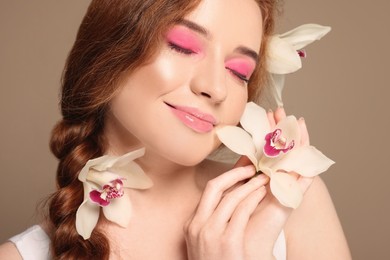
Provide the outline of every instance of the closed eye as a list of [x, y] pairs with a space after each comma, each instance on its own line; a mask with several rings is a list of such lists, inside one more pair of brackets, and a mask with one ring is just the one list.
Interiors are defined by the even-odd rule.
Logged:
[[190, 49], [186, 48], [183, 47], [176, 44], [172, 42], [168, 42], [168, 44], [169, 48], [170, 48], [175, 51], [182, 54], [189, 55], [196, 54], [196, 52]]
[[228, 70], [236, 77], [241, 80], [245, 82], [246, 83], [250, 82], [249, 81], [249, 79], [247, 78], [248, 77], [230, 68], [226, 67], [224, 67]]

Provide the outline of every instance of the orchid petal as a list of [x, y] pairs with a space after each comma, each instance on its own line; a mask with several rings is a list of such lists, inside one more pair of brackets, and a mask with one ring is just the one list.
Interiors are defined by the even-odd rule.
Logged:
[[271, 83], [273, 87], [274, 96], [277, 107], [283, 106], [282, 96], [282, 92], [284, 87], [285, 81], [285, 76], [282, 74], [271, 74]]
[[109, 220], [123, 227], [127, 227], [131, 217], [132, 208], [130, 199], [126, 195], [122, 197], [111, 201], [110, 205], [107, 206], [102, 208], [105, 217]]
[[319, 40], [328, 33], [331, 29], [331, 27], [318, 25], [319, 24], [305, 24], [278, 36], [292, 45], [293, 45], [295, 50], [299, 50], [303, 48], [316, 40]]
[[97, 158], [93, 160], [94, 166], [93, 164], [90, 168], [95, 170], [98, 171], [104, 171], [109, 167], [110, 167], [117, 161], [117, 157], [108, 155], [104, 155], [104, 156]]
[[251, 134], [257, 152], [262, 150], [262, 146], [264, 145], [265, 141], [263, 137], [270, 131], [270, 127], [268, 122], [268, 118], [265, 110], [261, 107], [252, 102], [247, 104], [243, 114], [241, 118], [240, 122], [242, 126], [247, 132]]
[[97, 190], [92, 190], [90, 193], [90, 200], [100, 206], [106, 206], [110, 204], [111, 203], [107, 200], [102, 199], [101, 195], [103, 194]]
[[145, 147], [137, 150], [128, 153], [120, 157], [118, 157], [106, 155], [93, 159], [87, 161], [86, 165], [84, 166], [80, 172], [78, 177], [80, 181], [85, 182], [87, 178], [88, 172], [92, 169], [96, 171], [104, 171], [108, 168], [113, 166], [114, 165], [118, 164], [119, 166], [128, 161], [131, 161], [144, 155], [145, 151]]
[[268, 58], [267, 68], [268, 72], [275, 74], [285, 74], [294, 72], [300, 69], [302, 66], [301, 58], [299, 56], [296, 50], [292, 45], [277, 36], [272, 36], [269, 43]]
[[123, 181], [124, 187], [140, 189], [146, 189], [152, 187], [153, 184], [150, 178], [147, 176], [139, 165], [131, 161], [127, 161], [126, 164], [121, 165], [121, 167], [115, 167], [109, 169], [109, 170], [114, 172], [123, 177]]
[[226, 145], [229, 149], [238, 154], [247, 156], [255, 166], [257, 169], [257, 158], [255, 157], [256, 151], [255, 146], [251, 137], [247, 132], [242, 129], [238, 127], [232, 126], [226, 126], [221, 128], [216, 131], [218, 137], [222, 143]]
[[289, 173], [278, 172], [274, 172], [271, 177], [270, 184], [271, 192], [278, 200], [281, 204], [287, 207], [296, 208], [299, 206], [302, 200], [303, 196], [302, 192], [298, 183], [295, 177], [288, 174]]
[[283, 106], [282, 95], [283, 90], [284, 86], [285, 76], [282, 74], [271, 74], [271, 83], [269, 83], [273, 85], [270, 85], [272, 93], [272, 94], [275, 99], [276, 104], [278, 107]]
[[282, 153], [286, 153], [290, 151], [295, 145], [294, 140], [288, 140], [282, 135], [282, 131], [281, 129], [277, 129], [272, 132], [267, 134], [265, 137], [266, 143], [263, 148], [265, 156], [270, 157], [278, 157]]
[[273, 172], [272, 168], [270, 168], [264, 165], [260, 164], [259, 166], [259, 170], [266, 175], [271, 178], [271, 177], [273, 173]]
[[105, 184], [109, 183], [114, 180], [119, 179], [122, 177], [117, 174], [107, 171], [99, 172], [94, 170], [90, 170], [88, 173], [87, 178], [87, 182], [89, 182], [98, 185], [99, 188], [102, 188]]
[[273, 169], [286, 171], [288, 172], [293, 171], [305, 177], [313, 177], [327, 170], [334, 162], [327, 157], [321, 152], [312, 146], [302, 146], [293, 149], [274, 165], [273, 164]]
[[283, 106], [282, 96], [282, 92], [284, 87], [285, 81], [285, 75], [283, 74], [270, 74], [270, 79], [269, 77], [268, 85], [265, 86], [260, 98], [260, 103], [262, 107], [274, 109], [274, 108]]
[[89, 160], [87, 162], [83, 168], [81, 170], [78, 176], [78, 179], [83, 182], [85, 182], [86, 181], [89, 170], [94, 166], [101, 164], [106, 164], [108, 159], [109, 159], [109, 156], [106, 155], [101, 157]]
[[299, 145], [301, 141], [301, 139], [300, 128], [296, 118], [293, 116], [287, 116], [287, 117], [281, 120], [275, 127], [275, 129], [281, 129], [283, 137], [286, 138], [286, 142], [289, 143], [294, 140], [295, 145]]
[[283, 158], [283, 156], [276, 157], [272, 157], [262, 156], [259, 161], [259, 167], [263, 172], [263, 168], [275, 169], [275, 170], [277, 169], [273, 167], [277, 162]]
[[89, 201], [88, 196], [90, 190], [91, 190], [88, 184], [87, 183], [83, 183], [84, 187], [84, 201], [79, 207], [76, 213], [76, 229], [78, 233], [79, 234], [85, 239], [91, 238], [90, 237], [92, 232], [96, 225], [98, 221], [100, 209], [100, 207], [93, 203]]

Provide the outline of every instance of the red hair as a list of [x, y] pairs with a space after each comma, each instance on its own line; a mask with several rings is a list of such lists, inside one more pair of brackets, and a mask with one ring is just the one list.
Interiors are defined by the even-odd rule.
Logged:
[[[79, 172], [88, 160], [103, 155], [106, 144], [103, 133], [105, 112], [110, 101], [114, 97], [123, 78], [130, 73], [150, 60], [158, 48], [161, 38], [169, 27], [181, 19], [198, 5], [201, 0], [144, 0], [140, 1], [130, 0], [113, 1], [109, 0], [93, 0], [90, 5], [77, 34], [76, 40], [67, 60], [63, 74], [61, 94], [61, 110], [63, 119], [57, 123], [52, 132], [50, 146], [53, 153], [59, 160], [57, 171], [57, 191], [48, 199], [48, 220], [50, 231], [52, 258], [57, 259], [109, 259], [110, 245], [105, 235], [97, 227], [93, 232], [90, 239], [85, 240], [75, 231], [75, 218], [76, 212], [83, 199], [83, 185], [77, 178]], [[264, 53], [266, 49], [266, 40], [273, 30], [274, 18], [275, 0], [257, 0], [262, 11], [264, 23], [263, 40], [260, 52], [261, 59], [257, 70], [251, 79], [249, 85], [250, 96], [253, 98], [266, 78]]]

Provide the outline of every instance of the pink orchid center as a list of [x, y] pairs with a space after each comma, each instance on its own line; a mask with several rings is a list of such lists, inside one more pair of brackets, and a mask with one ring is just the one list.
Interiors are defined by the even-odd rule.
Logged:
[[120, 179], [116, 179], [107, 184], [105, 184], [101, 190], [92, 190], [90, 193], [90, 199], [101, 206], [105, 206], [109, 205], [111, 200], [114, 199], [122, 197], [124, 195], [123, 184], [122, 180]]
[[293, 140], [289, 143], [287, 143], [287, 139], [286, 138], [282, 136], [282, 131], [281, 129], [277, 129], [270, 133], [269, 133], [265, 136], [266, 144], [265, 144], [263, 149], [266, 156], [271, 157], [277, 157], [281, 152], [286, 153], [293, 148], [295, 144], [294, 140]]
[[307, 56], [307, 54], [305, 50], [303, 48], [302, 50], [298, 50], [297, 52], [300, 57], [302, 58], [306, 58]]

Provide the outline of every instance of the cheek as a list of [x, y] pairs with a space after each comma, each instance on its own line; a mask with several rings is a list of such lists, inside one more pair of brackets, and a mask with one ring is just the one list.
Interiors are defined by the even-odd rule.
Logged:
[[243, 113], [246, 105], [248, 101], [248, 94], [247, 89], [246, 87], [236, 86], [232, 86], [229, 97], [228, 98], [226, 103], [226, 107], [224, 115], [224, 124], [231, 125], [236, 125], [238, 124]]
[[193, 64], [189, 59], [185, 59], [172, 52], [171, 50], [162, 50], [162, 51], [158, 58], [143, 73], [139, 75], [144, 81], [144, 85], [148, 87], [155, 87], [159, 92], [164, 94], [170, 92], [187, 85], [192, 74]]
[[192, 72], [191, 71], [192, 66], [187, 61], [183, 61], [182, 59], [173, 57], [172, 53], [168, 50], [161, 50], [161, 51], [154, 61], [140, 68], [130, 75], [129, 76], [124, 85], [127, 90], [138, 97], [137, 100], [144, 99], [146, 100], [151, 99], [155, 99], [178, 88], [183, 87], [187, 83]]
[[183, 81], [185, 74], [180, 71], [184, 69], [178, 63], [167, 55], [163, 55], [159, 60], [155, 62], [151, 68], [145, 73], [140, 77], [144, 77], [148, 83], [145, 85], [154, 86], [160, 89], [162, 88], [167, 91], [169, 91], [173, 89], [179, 84]]
[[141, 108], [146, 112], [151, 103], [159, 101], [162, 96], [185, 85], [191, 72], [190, 70], [191, 66], [187, 66], [176, 59], [172, 58], [170, 53], [166, 51], [162, 51], [154, 61], [138, 69], [129, 75], [125, 81], [120, 92], [111, 103], [112, 109], [116, 111], [117, 115], [122, 117], [131, 111], [137, 111]]
[[136, 122], [137, 118], [137, 114], [130, 111], [135, 111], [138, 109], [137, 105], [136, 100], [129, 90], [125, 86], [118, 94], [110, 103], [110, 107], [112, 114], [116, 119], [118, 123], [128, 131], [132, 133], [133, 126]]

